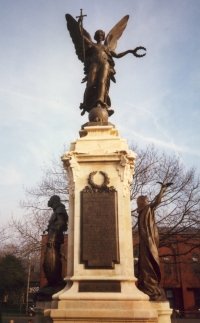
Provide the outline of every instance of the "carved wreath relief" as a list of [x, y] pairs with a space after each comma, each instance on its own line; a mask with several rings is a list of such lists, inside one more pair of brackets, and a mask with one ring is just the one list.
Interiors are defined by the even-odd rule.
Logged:
[[[110, 182], [108, 175], [105, 172], [101, 171], [98, 172], [96, 171], [89, 173], [88, 182], [89, 186], [86, 186], [84, 190], [82, 191], [86, 192], [90, 191], [91, 192], [107, 192], [116, 191], [114, 187], [113, 186], [109, 187], [108, 186], [108, 185]], [[102, 178], [101, 183], [96, 182], [95, 178], [96, 176], [94, 175], [101, 175]]]

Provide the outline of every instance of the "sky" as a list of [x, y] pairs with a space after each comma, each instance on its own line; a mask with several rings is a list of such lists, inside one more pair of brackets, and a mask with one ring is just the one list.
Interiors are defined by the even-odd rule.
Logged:
[[149, 144], [154, 144], [156, 148], [178, 156], [187, 168], [194, 167], [200, 172], [200, 108], [200, 0], [109, 0], [105, 1], [89, 0], [0, 0], [0, 40], [1, 44], [0, 61], [0, 143], [1, 150], [0, 167], [0, 225], [5, 223], [12, 217], [20, 218], [24, 212], [19, 203], [24, 199], [26, 188], [34, 187], [41, 180], [42, 170], [50, 164], [52, 159], [59, 159], [71, 142], [79, 138], [79, 131], [82, 125], [88, 121], [87, 114], [80, 116], [79, 105], [82, 101], [85, 85], [80, 83], [83, 77], [83, 66], [76, 56], [74, 46], [66, 27], [65, 14], [68, 13], [75, 17], [80, 14], [80, 8], [88, 16], [84, 18], [84, 28], [93, 36], [96, 29], [103, 29], [107, 33], [126, 14], [130, 15], [127, 27], [118, 42], [116, 53], [142, 45], [147, 48], [147, 55], [140, 59], [130, 55], [115, 60], [117, 84], [111, 83], [110, 95], [115, 114], [109, 119], [117, 128], [122, 137], [142, 148]]

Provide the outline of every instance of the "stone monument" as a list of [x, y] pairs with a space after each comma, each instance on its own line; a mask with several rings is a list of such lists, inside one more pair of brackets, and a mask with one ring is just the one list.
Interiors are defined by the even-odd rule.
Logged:
[[79, 59], [84, 63], [84, 67], [86, 87], [83, 100], [80, 106], [82, 113], [89, 112], [89, 122], [82, 126], [79, 138], [71, 144], [70, 150], [61, 157], [68, 175], [69, 189], [69, 222], [68, 245], [68, 273], [65, 288], [53, 295], [52, 308], [45, 311], [45, 315], [51, 317], [54, 323], [75, 322], [87, 322], [98, 323], [103, 322], [158, 323], [168, 323], [171, 312], [167, 303], [164, 309], [160, 306], [155, 307], [149, 300], [149, 296], [138, 289], [135, 284], [132, 233], [130, 195], [130, 186], [134, 172], [136, 154], [130, 150], [126, 140], [120, 137], [117, 128], [107, 120], [113, 113], [109, 93], [110, 81], [115, 81], [114, 58], [119, 58], [131, 52], [135, 57], [145, 56], [137, 51], [146, 49], [142, 46], [119, 54], [115, 52], [116, 45], [126, 26], [129, 16], [122, 18], [111, 30], [106, 37], [102, 30], [98, 30], [95, 34], [95, 42], [93, 42], [89, 34], [83, 27], [83, 15], [82, 10], [77, 22], [71, 15], [66, 14], [67, 26], [73, 41]]

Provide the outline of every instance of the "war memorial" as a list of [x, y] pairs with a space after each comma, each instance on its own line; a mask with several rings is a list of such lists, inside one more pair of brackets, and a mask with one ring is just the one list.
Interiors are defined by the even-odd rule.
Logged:
[[[116, 125], [110, 123], [110, 117], [114, 112], [109, 95], [110, 82], [115, 82], [115, 64], [114, 59], [123, 57], [128, 54], [138, 57], [144, 57], [146, 49], [142, 46], [120, 53], [116, 53], [117, 42], [126, 27], [129, 16], [123, 17], [106, 36], [103, 30], [96, 30], [94, 37], [94, 41], [83, 26], [83, 20], [84, 16], [82, 11], [76, 19], [69, 14], [66, 15], [67, 27], [79, 59], [84, 63], [84, 77], [82, 81], [86, 84], [83, 100], [80, 105], [81, 115], [88, 112], [88, 122], [80, 127], [79, 138], [71, 144], [70, 149], [61, 157], [68, 176], [69, 190], [69, 209], [68, 216], [64, 207], [60, 202], [59, 197], [52, 197], [49, 201], [49, 206], [53, 208], [54, 212], [48, 226], [48, 246], [44, 266], [49, 285], [54, 285], [51, 290], [51, 299], [46, 299], [44, 314], [47, 320], [55, 323], [74, 322], [109, 323], [114, 322], [147, 323], [170, 323], [171, 310], [163, 292], [159, 285], [160, 277], [158, 250], [159, 237], [154, 218], [154, 211], [168, 187], [171, 183], [160, 183], [161, 189], [151, 204], [146, 196], [140, 196], [137, 201], [140, 242], [139, 273], [138, 282], [134, 275], [134, 265], [132, 235], [130, 192], [130, 187], [134, 174], [134, 167], [137, 157], [135, 152], [129, 149], [126, 139], [121, 138]], [[62, 231], [66, 229], [68, 219], [68, 236], [67, 275], [64, 286], [61, 286], [59, 255], [59, 249], [62, 242]], [[55, 228], [51, 229], [54, 221]]]

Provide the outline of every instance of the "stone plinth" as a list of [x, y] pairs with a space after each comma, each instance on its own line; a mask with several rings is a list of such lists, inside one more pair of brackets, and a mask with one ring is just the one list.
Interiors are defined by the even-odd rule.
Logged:
[[67, 287], [52, 297], [57, 303], [57, 308], [46, 311], [46, 315], [51, 315], [54, 323], [75, 322], [144, 322], [157, 322], [157, 311], [151, 304], [147, 295], [138, 290], [135, 285], [136, 279], [134, 275], [130, 196], [130, 187], [134, 171], [135, 153], [129, 149], [126, 140], [122, 139], [113, 125], [84, 126], [80, 134], [80, 138], [72, 144], [69, 152], [65, 153], [62, 159], [68, 174], [69, 188], [69, 224], [68, 247], [68, 274], [66, 278]]
[[167, 301], [165, 302], [151, 302], [152, 305], [156, 310], [158, 314], [158, 323], [171, 323], [171, 318], [172, 310], [169, 306], [169, 302]]

